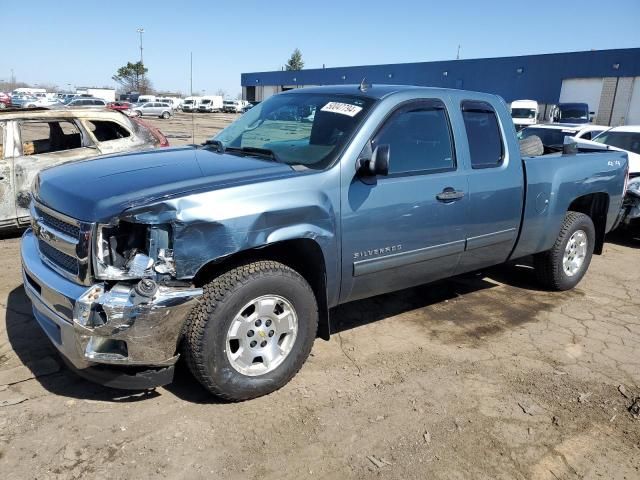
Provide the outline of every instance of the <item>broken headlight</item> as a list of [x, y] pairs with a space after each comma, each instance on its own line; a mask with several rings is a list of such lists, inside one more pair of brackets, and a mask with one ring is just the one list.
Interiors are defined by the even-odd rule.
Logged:
[[98, 225], [93, 257], [94, 261], [94, 270], [96, 278], [102, 280], [131, 280], [145, 278], [155, 278], [165, 276], [175, 276], [175, 269], [171, 239], [171, 228], [167, 225], [149, 225], [121, 222], [116, 225]]
[[631, 194], [637, 197], [640, 197], [640, 177], [637, 177], [631, 180], [630, 180], [627, 186], [627, 193]]

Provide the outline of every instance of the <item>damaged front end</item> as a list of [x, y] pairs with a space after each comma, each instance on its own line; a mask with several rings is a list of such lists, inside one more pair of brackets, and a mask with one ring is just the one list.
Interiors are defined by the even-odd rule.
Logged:
[[[153, 386], [154, 380], [149, 378], [149, 371], [163, 371], [162, 379], [154, 382], [161, 385], [171, 380], [165, 370], [175, 364], [177, 345], [183, 325], [202, 291], [189, 283], [176, 281], [170, 225], [145, 225], [124, 221], [115, 221], [108, 224], [88, 224], [72, 219], [40, 205], [33, 205], [32, 229], [24, 233], [21, 249], [25, 289], [33, 304], [34, 315], [46, 333], [68, 361], [85, 376], [96, 366], [145, 368], [143, 387]], [[140, 388], [140, 382], [117, 382], [120, 388]], [[91, 268], [80, 269], [81, 264], [90, 264]]]
[[640, 175], [630, 180], [627, 186], [626, 194], [623, 201], [622, 210], [622, 217], [621, 224], [626, 227], [634, 226], [640, 224]]

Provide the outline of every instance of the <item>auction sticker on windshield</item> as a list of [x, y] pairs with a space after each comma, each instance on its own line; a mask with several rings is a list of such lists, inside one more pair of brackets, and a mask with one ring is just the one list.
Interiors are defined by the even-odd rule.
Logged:
[[353, 117], [359, 113], [363, 108], [355, 105], [338, 102], [329, 102], [323, 107], [322, 107], [321, 111], [341, 114]]

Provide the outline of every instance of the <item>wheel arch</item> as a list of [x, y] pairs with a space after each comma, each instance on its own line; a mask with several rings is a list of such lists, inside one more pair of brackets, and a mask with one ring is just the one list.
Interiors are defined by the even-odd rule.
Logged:
[[568, 211], [573, 211], [582, 213], [590, 217], [594, 225], [596, 236], [594, 250], [594, 254], [602, 254], [606, 229], [607, 217], [610, 199], [608, 194], [603, 192], [592, 193], [578, 197], [572, 201], [568, 208]]
[[315, 241], [309, 238], [297, 238], [284, 240], [257, 247], [242, 250], [221, 258], [210, 261], [200, 267], [193, 278], [193, 284], [201, 285], [241, 264], [262, 260], [270, 260], [277, 261], [293, 269], [302, 275], [312, 288], [318, 303], [319, 319], [317, 336], [328, 341], [330, 334], [330, 325], [327, 286], [327, 271], [325, 258], [321, 246]]

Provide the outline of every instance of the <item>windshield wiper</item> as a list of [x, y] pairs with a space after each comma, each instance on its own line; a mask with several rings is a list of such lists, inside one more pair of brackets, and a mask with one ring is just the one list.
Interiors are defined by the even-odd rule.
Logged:
[[213, 139], [207, 139], [204, 144], [205, 149], [207, 147], [215, 147], [218, 153], [224, 153], [226, 149], [225, 145], [221, 141]]
[[281, 160], [277, 154], [273, 150], [265, 148], [255, 147], [226, 147], [226, 151], [234, 152], [238, 152], [245, 153], [251, 155], [256, 155], [269, 158], [277, 162], [281, 163]]

